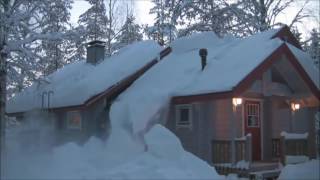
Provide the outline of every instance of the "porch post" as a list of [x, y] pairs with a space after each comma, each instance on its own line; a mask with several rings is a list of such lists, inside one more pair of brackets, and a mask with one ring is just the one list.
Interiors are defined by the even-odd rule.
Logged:
[[300, 108], [300, 104], [298, 103], [291, 103], [291, 113], [292, 111], [291, 116], [290, 131], [292, 133], [293, 133], [295, 129], [294, 126], [295, 120], [295, 116], [296, 110], [297, 112]]
[[232, 109], [233, 111], [231, 121], [231, 162], [233, 166], [236, 164], [236, 146], [235, 142], [236, 134], [236, 120], [237, 106], [241, 105], [242, 103], [242, 99], [240, 98], [232, 98]]
[[236, 163], [236, 156], [235, 158], [236, 152], [235, 146], [236, 130], [235, 122], [236, 120], [236, 106], [233, 106], [233, 111], [231, 126], [231, 161], [232, 165], [235, 165]]
[[289, 132], [292, 133], [294, 132], [294, 123], [295, 115], [295, 111], [291, 110], [291, 117], [290, 128]]

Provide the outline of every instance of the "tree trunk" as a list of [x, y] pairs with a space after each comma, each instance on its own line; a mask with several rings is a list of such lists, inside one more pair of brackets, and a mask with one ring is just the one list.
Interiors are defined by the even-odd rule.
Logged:
[[112, 51], [111, 48], [111, 39], [112, 41], [111, 33], [113, 21], [112, 12], [113, 11], [112, 0], [109, 0], [109, 28], [107, 43], [107, 48], [108, 56], [111, 56]]
[[0, 150], [1, 152], [0, 157], [1, 155], [0, 161], [0, 179], [3, 175], [3, 164], [5, 156], [5, 115], [6, 97], [6, 76], [7, 72], [6, 63], [6, 54], [0, 49], [0, 132]]
[[267, 11], [266, 7], [265, 2], [264, 0], [259, 0], [260, 4], [260, 14], [261, 12], [260, 17], [260, 26], [259, 28], [260, 32], [266, 31], [268, 29], [268, 25], [266, 21], [267, 17]]
[[[4, 24], [0, 24], [0, 178], [1, 180], [4, 176], [4, 164], [6, 156], [5, 151], [5, 122], [6, 97], [6, 88], [7, 68], [7, 53], [8, 53], [5, 48], [6, 44], [7, 44], [8, 32], [8, 27]], [[2, 8], [3, 12], [8, 12], [9, 10], [10, 1], [4, 1], [2, 5], [3, 5]], [[5, 14], [7, 13], [2, 13]]]

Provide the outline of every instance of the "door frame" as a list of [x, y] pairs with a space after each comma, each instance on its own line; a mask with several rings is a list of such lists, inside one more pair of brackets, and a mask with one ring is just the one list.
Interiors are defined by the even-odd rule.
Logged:
[[260, 137], [261, 155], [261, 160], [262, 160], [266, 159], [264, 157], [264, 116], [263, 105], [264, 99], [252, 98], [245, 98], [244, 96], [243, 100], [242, 111], [242, 136], [243, 136], [247, 135], [245, 133], [246, 114], [245, 116], [245, 102], [248, 101], [255, 101], [259, 103], [260, 105]]

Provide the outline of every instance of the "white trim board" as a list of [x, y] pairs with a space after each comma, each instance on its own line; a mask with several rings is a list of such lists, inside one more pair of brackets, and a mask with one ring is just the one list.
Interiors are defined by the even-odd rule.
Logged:
[[243, 97], [243, 102], [241, 106], [242, 106], [242, 136], [245, 136], [245, 123], [247, 123], [243, 121], [245, 121], [244, 105], [245, 101], [256, 101], [260, 103], [260, 119], [261, 123], [260, 130], [260, 134], [261, 156], [261, 160], [263, 160], [265, 159], [264, 154], [264, 110], [263, 112], [264, 107], [263, 105], [264, 99], [256, 98], [247, 98]]

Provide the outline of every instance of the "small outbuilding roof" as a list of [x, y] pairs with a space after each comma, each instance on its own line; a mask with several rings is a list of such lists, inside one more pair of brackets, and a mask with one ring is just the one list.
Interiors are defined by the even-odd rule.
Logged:
[[48, 108], [48, 101], [47, 94], [43, 97], [43, 93], [54, 92], [50, 94], [49, 104], [50, 108], [56, 108], [82, 105], [88, 100], [100, 94], [110, 88], [116, 86], [131, 75], [135, 73], [159, 56], [159, 54], [162, 48], [154, 41], [141, 41], [127, 46], [123, 48], [117, 53], [106, 59], [99, 64], [93, 65], [83, 60], [67, 65], [63, 68], [46, 77], [46, 82], [36, 83], [17, 94], [7, 102], [6, 113], [12, 113], [29, 111], [35, 109], [41, 109], [44, 103], [44, 108]]

